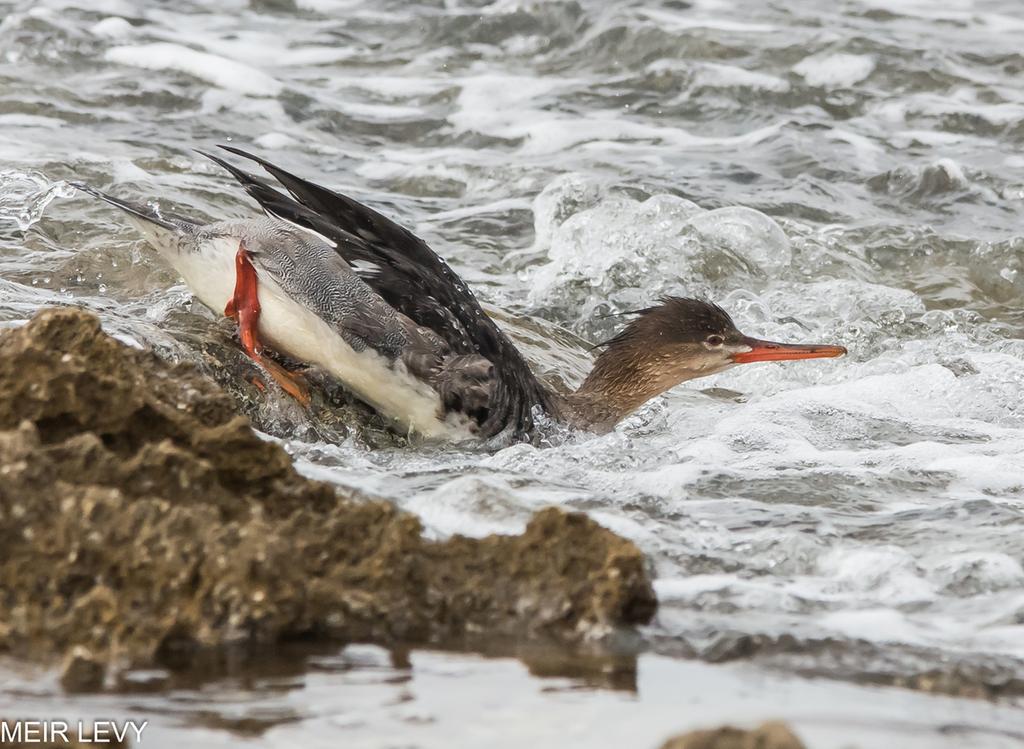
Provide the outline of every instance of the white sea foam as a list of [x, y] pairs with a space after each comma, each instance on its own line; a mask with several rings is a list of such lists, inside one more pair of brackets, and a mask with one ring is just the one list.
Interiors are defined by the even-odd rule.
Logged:
[[111, 16], [130, 17], [138, 12], [137, 4], [127, 0], [40, 0], [32, 4], [29, 12], [36, 17], [52, 17], [60, 12], [71, 10], [87, 10], [91, 12]]
[[131, 35], [133, 28], [127, 20], [118, 16], [110, 16], [97, 22], [90, 27], [90, 32], [97, 36], [114, 39], [124, 38]]
[[274, 132], [269, 132], [257, 137], [254, 141], [257, 145], [263, 148], [274, 150], [286, 148], [296, 144], [296, 139], [286, 133]]
[[361, 4], [361, 0], [296, 0], [296, 5], [301, 8], [323, 13], [332, 13], [343, 12], [358, 8]]
[[644, 18], [657, 23], [664, 28], [676, 31], [683, 31], [693, 29], [711, 29], [730, 32], [762, 34], [772, 32], [776, 30], [774, 26], [767, 24], [758, 24], [728, 20], [718, 16], [696, 17], [692, 15], [651, 8], [638, 9], [638, 14]]
[[566, 293], [576, 288], [582, 296], [637, 302], [650, 299], [686, 284], [707, 282], [726, 268], [756, 274], [775, 274], [789, 267], [792, 247], [784, 231], [769, 217], [753, 209], [737, 206], [705, 211], [691, 201], [669, 195], [656, 195], [642, 202], [617, 196], [599, 199], [600, 191], [577, 180], [563, 178], [541, 193], [535, 203], [537, 245], [534, 249], [546, 252], [548, 263], [535, 266], [529, 273], [531, 281], [530, 298], [535, 304], [570, 301]]
[[238, 114], [246, 114], [259, 117], [270, 122], [283, 124], [289, 121], [279, 100], [265, 97], [252, 97], [233, 90], [221, 88], [208, 88], [202, 94], [200, 98], [201, 111], [205, 114], [215, 114], [226, 111]]
[[582, 84], [580, 80], [487, 74], [461, 79], [458, 107], [448, 118], [457, 132], [472, 131], [507, 139], [523, 139], [522, 153], [532, 156], [550, 155], [581, 146], [592, 148], [627, 147], [636, 143], [670, 145], [685, 148], [716, 146], [725, 147], [759, 142], [776, 133], [781, 125], [771, 125], [754, 129], [740, 135], [724, 137], [709, 137], [694, 134], [678, 128], [668, 128], [624, 116], [618, 111], [593, 112], [583, 117], [547, 110], [541, 106], [546, 97], [578, 88]]
[[281, 83], [265, 73], [251, 66], [219, 56], [193, 50], [178, 44], [168, 43], [153, 43], [144, 45], [115, 47], [106, 51], [105, 58], [111, 62], [153, 70], [178, 70], [219, 87], [257, 96], [276, 96], [282, 89]]
[[875, 70], [875, 60], [870, 55], [837, 54], [814, 55], [804, 59], [794, 66], [793, 70], [804, 78], [809, 85], [827, 88], [850, 87], [864, 80]]
[[895, 606], [931, 601], [935, 596], [935, 590], [924, 577], [914, 556], [905, 550], [894, 547], [875, 546], [868, 548], [844, 548], [832, 549], [818, 559], [819, 573], [832, 579], [835, 591], [869, 595], [872, 601]]
[[668, 59], [659, 59], [647, 66], [647, 72], [655, 74], [664, 73], [693, 73], [693, 87], [706, 86], [710, 88], [749, 88], [780, 93], [790, 90], [790, 82], [776, 76], [735, 66], [716, 63], [707, 63], [693, 64], [690, 60]]
[[[975, 90], [965, 87], [959, 87], [939, 95], [929, 92], [912, 94], [900, 100], [877, 106], [873, 113], [893, 124], [902, 125], [917, 122], [922, 119], [970, 117], [980, 119], [994, 126], [1006, 126], [1024, 120], [1024, 100], [991, 102], [983, 100]], [[910, 128], [915, 135], [920, 135], [922, 142], [937, 145], [960, 141], [974, 136], [961, 134], [926, 131], [922, 132]]]
[[446, 537], [456, 533], [480, 538], [493, 533], [521, 533], [533, 513], [545, 505], [545, 500], [535, 496], [532, 502], [527, 502], [497, 477], [485, 479], [467, 475], [445, 483], [435, 491], [427, 493], [405, 504], [406, 508], [420, 516], [432, 535], [436, 537]]
[[1020, 561], [1004, 553], [997, 553], [982, 551], [972, 551], [946, 555], [936, 554], [929, 576], [946, 591], [952, 594], [978, 594], [1001, 590], [1024, 588], [1024, 570]]
[[697, 85], [719, 88], [748, 88], [779, 93], [784, 93], [790, 90], [789, 82], [779, 77], [735, 67], [715, 64], [707, 64], [698, 74], [695, 81]]

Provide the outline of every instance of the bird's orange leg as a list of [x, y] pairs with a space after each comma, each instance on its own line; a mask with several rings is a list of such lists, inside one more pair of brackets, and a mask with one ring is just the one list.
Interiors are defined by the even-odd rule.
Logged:
[[261, 309], [258, 297], [257, 275], [244, 244], [240, 242], [235, 264], [236, 270], [236, 283], [233, 296], [226, 305], [224, 313], [238, 322], [241, 341], [246, 353], [264, 368], [283, 389], [303, 405], [308, 406], [311, 400], [307, 386], [290, 372], [263, 354], [263, 347], [257, 335], [257, 330]]

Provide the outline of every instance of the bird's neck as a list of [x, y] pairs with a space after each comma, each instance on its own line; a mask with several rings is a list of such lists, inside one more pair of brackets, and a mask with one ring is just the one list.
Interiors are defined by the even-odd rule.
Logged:
[[590, 373], [578, 390], [564, 397], [565, 419], [577, 427], [601, 433], [609, 431], [620, 421], [649, 400], [695, 375], [678, 369], [667, 352], [655, 348], [644, 350], [635, 347], [613, 346], [601, 353]]

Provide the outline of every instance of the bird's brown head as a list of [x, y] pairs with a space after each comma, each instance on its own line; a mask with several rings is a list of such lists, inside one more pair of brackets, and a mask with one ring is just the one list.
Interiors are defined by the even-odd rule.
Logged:
[[666, 297], [656, 306], [639, 311], [623, 331], [605, 343], [592, 371], [577, 394], [590, 401], [605, 400], [602, 410], [614, 411], [620, 419], [651, 398], [685, 381], [714, 374], [739, 364], [767, 361], [836, 357], [846, 354], [845, 347], [819, 344], [787, 344], [751, 338], [740, 332], [727, 312], [713, 303], [697, 299]]

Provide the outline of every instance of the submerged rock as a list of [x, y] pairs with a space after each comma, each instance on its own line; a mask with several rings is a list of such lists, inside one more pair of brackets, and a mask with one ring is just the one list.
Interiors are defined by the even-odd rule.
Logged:
[[416, 643], [448, 642], [478, 635], [539, 638], [570, 642], [603, 637], [619, 626], [647, 623], [657, 604], [638, 548], [580, 514], [551, 509], [537, 513], [522, 535], [424, 540], [418, 519], [389, 505], [301, 477], [280, 445], [260, 439], [219, 388], [187, 366], [170, 367], [150, 353], [129, 348], [104, 334], [96, 317], [72, 308], [42, 311], [25, 326], [0, 335], [0, 555], [0, 650], [45, 658], [87, 647], [91, 683], [102, 677], [104, 663], [187, 665], [191, 656], [212, 646], [264, 644], [294, 638]]
[[776, 721], [768, 722], [753, 730], [745, 730], [727, 726], [716, 729], [695, 731], [674, 737], [663, 744], [661, 749], [807, 749], [804, 745], [789, 728], [786, 724]]
[[86, 647], [79, 645], [72, 648], [66, 657], [61, 670], [61, 683], [64, 689], [69, 692], [78, 692], [95, 691], [102, 687], [105, 675], [106, 665], [102, 659], [98, 658]]

